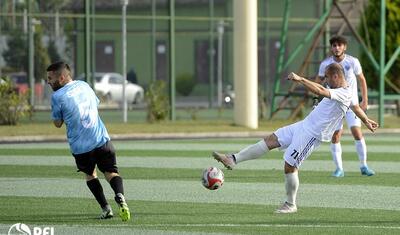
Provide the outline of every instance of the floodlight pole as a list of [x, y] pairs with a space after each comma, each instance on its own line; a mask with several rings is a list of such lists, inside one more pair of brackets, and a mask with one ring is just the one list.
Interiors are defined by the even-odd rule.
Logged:
[[127, 48], [126, 33], [127, 35], [126, 28], [126, 9], [129, 1], [127, 0], [122, 0], [122, 51], [122, 65], [123, 87], [122, 91], [123, 111], [123, 122], [126, 123], [127, 121], [127, 110], [126, 89], [126, 85], [127, 67], [126, 63], [127, 64], [126, 60], [127, 54], [126, 52]]

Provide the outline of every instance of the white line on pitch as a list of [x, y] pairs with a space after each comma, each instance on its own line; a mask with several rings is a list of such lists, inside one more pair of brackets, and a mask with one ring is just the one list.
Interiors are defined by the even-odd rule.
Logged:
[[[170, 169], [203, 169], [209, 166], [217, 166], [222, 167], [213, 158], [197, 157], [129, 157], [119, 156], [117, 159], [119, 167], [157, 168]], [[75, 167], [73, 156], [16, 156], [10, 157], [0, 156], [0, 165], [49, 166], [68, 166]], [[268, 159], [268, 155], [262, 158], [252, 161], [247, 161], [242, 163], [237, 166], [236, 170], [271, 170], [276, 169], [281, 170], [283, 165], [283, 160]], [[312, 156], [307, 160], [305, 161], [301, 167], [301, 171], [332, 171], [334, 168], [334, 163], [330, 160], [313, 160]], [[390, 162], [386, 161], [382, 162], [376, 161], [370, 161], [369, 166], [377, 172], [380, 173], [399, 173], [400, 166], [400, 162]], [[345, 168], [346, 172], [359, 172], [359, 161], [344, 161]]]

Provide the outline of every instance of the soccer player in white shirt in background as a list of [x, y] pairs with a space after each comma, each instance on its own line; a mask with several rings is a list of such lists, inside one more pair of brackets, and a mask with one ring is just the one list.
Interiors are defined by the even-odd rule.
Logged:
[[329, 142], [337, 126], [342, 120], [349, 108], [352, 108], [354, 112], [372, 132], [378, 127], [377, 123], [367, 117], [363, 110], [359, 107], [358, 103], [352, 103], [352, 93], [344, 77], [343, 67], [336, 63], [332, 63], [326, 67], [325, 75], [329, 88], [326, 88], [319, 84], [308, 80], [293, 73], [289, 74], [288, 79], [302, 84], [313, 93], [324, 97], [317, 107], [303, 120], [287, 126], [280, 128], [272, 134], [266, 137], [255, 144], [249, 146], [234, 154], [223, 154], [216, 152], [212, 153], [213, 157], [227, 168], [232, 170], [239, 163], [244, 161], [258, 158], [267, 153], [271, 150], [277, 148], [284, 150], [284, 162], [285, 184], [287, 199], [280, 208], [276, 210], [276, 213], [293, 213], [297, 212], [296, 198], [299, 185], [298, 170], [302, 162], [319, 146], [321, 142]]
[[[318, 83], [322, 82], [325, 74], [325, 70], [328, 65], [332, 63], [340, 63], [344, 69], [345, 78], [353, 94], [352, 98], [354, 103], [358, 103], [359, 99], [357, 85], [357, 80], [358, 80], [360, 87], [362, 99], [359, 105], [366, 112], [368, 105], [368, 99], [366, 79], [363, 74], [361, 65], [358, 59], [345, 53], [347, 48], [347, 39], [341, 36], [334, 36], [330, 39], [331, 51], [332, 55], [321, 62], [316, 82]], [[353, 136], [360, 164], [361, 175], [372, 176], [376, 173], [367, 166], [367, 148], [361, 129], [361, 122], [351, 109], [345, 115], [346, 122]], [[331, 144], [331, 152], [333, 160], [336, 166], [336, 169], [331, 176], [338, 177], [344, 177], [344, 173], [342, 159], [342, 149], [340, 139], [343, 132], [343, 120], [337, 127], [332, 137]]]

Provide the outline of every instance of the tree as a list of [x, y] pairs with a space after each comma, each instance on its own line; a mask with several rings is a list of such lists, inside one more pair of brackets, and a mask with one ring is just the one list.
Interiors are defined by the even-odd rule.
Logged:
[[[8, 48], [3, 54], [5, 60], [7, 64], [11, 68], [16, 71], [28, 71], [28, 49], [26, 37], [21, 36], [21, 35], [18, 31], [14, 31], [9, 35], [8, 44]], [[34, 35], [34, 76], [36, 81], [40, 81], [40, 79], [46, 78], [46, 68], [50, 63], [50, 59], [47, 50], [42, 43], [42, 31], [40, 27], [36, 25], [36, 31]]]
[[[400, 44], [400, 0], [386, 0], [386, 31], [385, 40], [386, 44], [385, 53], [385, 64], [390, 58]], [[365, 11], [366, 25], [367, 25], [366, 30], [364, 27], [360, 27], [360, 33], [365, 38], [369, 38], [370, 42], [368, 43], [370, 51], [376, 60], [379, 61], [380, 51], [380, 28], [380, 1], [370, 1]], [[378, 89], [379, 77], [377, 73], [367, 56], [366, 53], [362, 52], [360, 59], [369, 88]], [[398, 57], [387, 74], [386, 75], [390, 82], [400, 89], [400, 57]], [[387, 91], [394, 91], [397, 89], [392, 86], [385, 86]]]
[[9, 35], [7, 42], [8, 46], [8, 49], [2, 53], [5, 61], [6, 61], [7, 65], [17, 71], [25, 70], [28, 62], [27, 49], [27, 45], [25, 37], [20, 32], [16, 31], [12, 31]]

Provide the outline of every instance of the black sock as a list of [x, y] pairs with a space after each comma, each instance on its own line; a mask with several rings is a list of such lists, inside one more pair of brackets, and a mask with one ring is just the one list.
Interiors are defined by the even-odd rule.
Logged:
[[115, 176], [109, 181], [111, 182], [109, 182], [113, 190], [116, 195], [119, 193], [124, 194], [123, 181], [123, 179], [119, 176]]
[[98, 178], [96, 178], [86, 182], [88, 187], [92, 193], [99, 204], [100, 204], [101, 208], [104, 208], [108, 203], [105, 197], [102, 186], [99, 181]]

